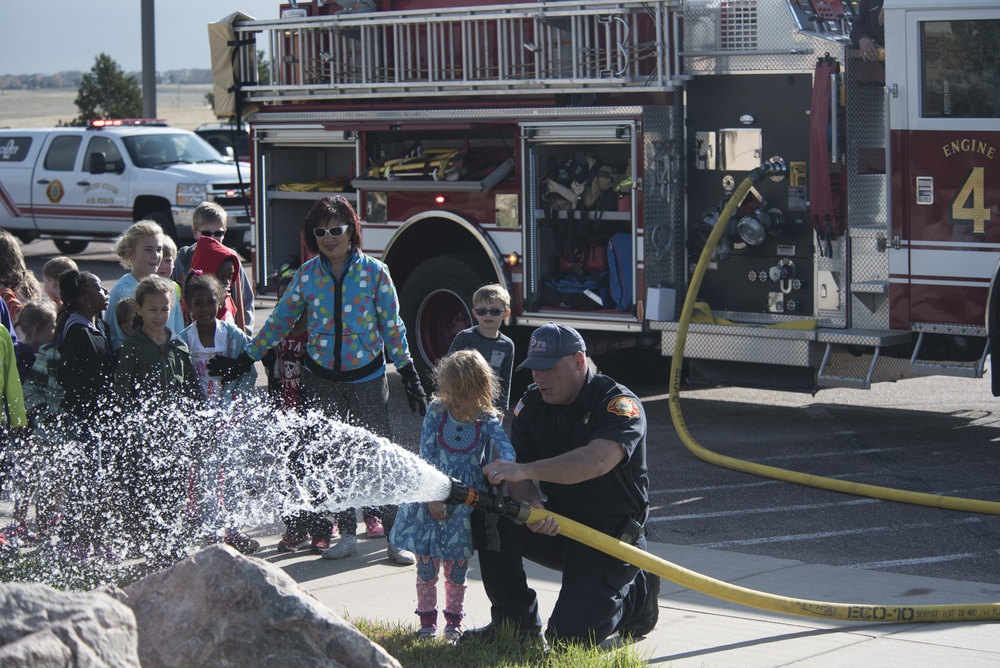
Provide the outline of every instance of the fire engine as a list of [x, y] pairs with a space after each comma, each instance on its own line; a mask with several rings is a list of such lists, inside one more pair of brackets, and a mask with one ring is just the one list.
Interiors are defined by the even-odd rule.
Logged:
[[761, 163], [780, 160], [788, 175], [765, 178], [740, 202], [713, 254], [698, 296], [700, 310], [686, 337], [689, 380], [810, 391], [826, 387], [859, 387], [921, 374], [983, 376], [996, 312], [994, 292], [1000, 248], [1000, 9], [994, 0], [885, 0], [882, 59], [865, 61], [848, 36], [859, 9], [855, 0], [669, 0], [510, 1], [383, 0], [346, 10], [330, 2], [283, 4], [276, 18], [255, 19], [238, 13], [210, 26], [217, 101], [251, 128], [257, 283], [266, 291], [277, 269], [301, 253], [300, 224], [315, 199], [337, 191], [354, 202], [364, 222], [363, 250], [387, 263], [396, 284], [412, 352], [424, 371], [446, 352], [456, 331], [471, 325], [470, 296], [482, 283], [502, 282], [514, 297], [507, 328], [522, 352], [530, 329], [553, 320], [579, 329], [600, 367], [644, 359], [643, 351], [671, 356], [687, 286], [712, 227], [738, 184]]

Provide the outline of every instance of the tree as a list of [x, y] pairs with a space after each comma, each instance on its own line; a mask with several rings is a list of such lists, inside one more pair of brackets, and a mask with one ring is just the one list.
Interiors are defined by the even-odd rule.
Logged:
[[142, 115], [142, 94], [140, 86], [134, 76], [126, 74], [111, 57], [103, 52], [96, 57], [94, 67], [83, 76], [75, 103], [80, 112], [80, 116], [73, 120], [70, 125], [86, 125], [90, 120], [110, 118], [136, 118]]

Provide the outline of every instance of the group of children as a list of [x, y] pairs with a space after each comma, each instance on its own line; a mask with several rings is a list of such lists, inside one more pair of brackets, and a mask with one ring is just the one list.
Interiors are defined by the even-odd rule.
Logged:
[[[28, 504], [34, 499], [40, 534], [57, 525], [69, 556], [114, 558], [98, 518], [108, 512], [108, 471], [117, 467], [123, 500], [118, 509], [134, 532], [149, 531], [149, 524], [173, 513], [203, 514], [201, 526], [245, 553], [256, 552], [260, 544], [225, 523], [225, 457], [207, 447], [187, 463], [187, 471], [170, 471], [171, 481], [159, 478], [140, 437], [116, 442], [106, 425], [122, 423], [112, 412], [135, 413], [185, 404], [224, 409], [248, 396], [256, 382], [255, 371], [228, 383], [208, 374], [207, 363], [214, 355], [237, 357], [249, 342], [232, 299], [231, 287], [238, 283], [239, 260], [210, 235], [199, 239], [189, 275], [182, 286], [169, 279], [178, 250], [155, 222], [139, 221], [113, 243], [126, 273], [108, 294], [97, 275], [80, 271], [69, 257], [53, 258], [43, 268], [45, 300], [26, 268], [15, 239], [0, 230], [0, 263], [5, 259], [4, 249], [12, 242], [19, 270], [0, 274], [0, 296], [10, 313], [19, 374], [6, 374], [5, 392], [19, 480], [12, 524], [0, 537], [23, 544], [39, 540], [26, 524]], [[497, 457], [513, 461], [514, 451], [502, 424], [509, 402], [515, 345], [498, 330], [510, 311], [510, 296], [501, 285], [486, 285], [472, 299], [477, 325], [461, 332], [435, 370], [436, 392], [422, 424], [420, 456], [443, 472], [476, 489], [485, 489], [480, 462]], [[437, 627], [437, 582], [443, 568], [445, 637], [454, 642], [461, 634], [466, 577], [473, 550], [469, 507], [435, 503], [402, 505], [389, 540], [417, 555], [417, 609], [420, 637], [433, 637]], [[265, 361], [270, 395], [285, 409], [298, 408], [304, 333], [293, 331]], [[324, 516], [306, 509], [285, 517], [289, 535], [313, 534], [328, 541], [334, 527]], [[40, 473], [57, 448], [68, 442], [77, 444], [58, 480]], [[3, 353], [5, 328], [0, 327], [0, 363], [9, 362]], [[156, 553], [155, 546], [148, 559], [171, 559], [181, 555]], [[23, 401], [12, 386], [23, 385]]]
[[[214, 354], [233, 355], [247, 346], [247, 333], [225, 318], [229, 287], [240, 262], [211, 262], [217, 255], [232, 260], [213, 236], [200, 239], [191, 266], [202, 255], [217, 274], [193, 268], [183, 286], [168, 278], [177, 249], [154, 221], [135, 222], [112, 245], [126, 271], [109, 294], [96, 275], [80, 271], [69, 257], [53, 258], [42, 268], [47, 300], [32, 299], [29, 279], [19, 281], [4, 275], [4, 302], [14, 316], [7, 334], [21, 333], [20, 377], [6, 377], [7, 391], [17, 382], [18, 396], [5, 391], [11, 429], [6, 448], [17, 479], [13, 524], [1, 534], [7, 542], [32, 544], [41, 537], [27, 528], [26, 516], [29, 503], [36, 498], [36, 525], [43, 538], [58, 524], [60, 554], [74, 560], [94, 558], [113, 559], [122, 555], [106, 529], [114, 516], [125, 535], [125, 549], [162, 563], [180, 556], [175, 508], [183, 508], [192, 531], [185, 539], [222, 540], [244, 553], [257, 552], [260, 544], [225, 523], [225, 458], [213, 452], [211, 435], [185, 456], [180, 485], [157, 476], [163, 456], [143, 440], [157, 431], [150, 426], [172, 407], [225, 409], [248, 394], [257, 380], [253, 371], [227, 384], [207, 374], [206, 363]], [[9, 275], [29, 274], [15, 239], [5, 239], [0, 230], [0, 251], [11, 243], [15, 251], [8, 262], [24, 269]], [[128, 415], [139, 429], [122, 429]]]

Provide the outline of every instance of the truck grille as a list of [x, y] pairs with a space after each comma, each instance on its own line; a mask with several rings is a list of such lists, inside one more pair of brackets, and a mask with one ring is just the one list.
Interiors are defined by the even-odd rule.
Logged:
[[238, 183], [216, 183], [211, 186], [212, 189], [209, 194], [210, 199], [226, 209], [243, 209], [246, 201], [246, 193], [249, 189], [249, 185], [245, 183], [243, 190]]

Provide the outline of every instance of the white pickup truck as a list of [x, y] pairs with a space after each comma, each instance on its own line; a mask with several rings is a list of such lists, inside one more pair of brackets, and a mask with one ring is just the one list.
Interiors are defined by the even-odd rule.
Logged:
[[155, 220], [181, 245], [192, 241], [192, 211], [205, 200], [216, 201], [229, 213], [227, 244], [249, 257], [252, 237], [247, 205], [250, 176], [246, 167], [222, 158], [212, 146], [192, 132], [166, 126], [163, 121], [127, 120], [93, 121], [90, 126], [40, 129], [0, 129], [0, 225], [26, 243], [36, 238], [51, 238], [63, 254], [81, 253], [90, 241], [111, 239], [139, 219]]

